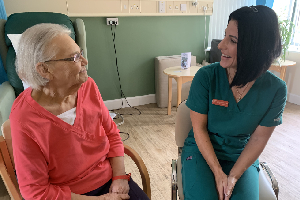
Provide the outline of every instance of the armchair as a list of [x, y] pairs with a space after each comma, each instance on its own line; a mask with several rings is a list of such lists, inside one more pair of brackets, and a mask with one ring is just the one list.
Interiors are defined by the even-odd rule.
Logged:
[[77, 19], [73, 22], [66, 15], [58, 13], [42, 12], [28, 12], [24, 13], [16, 13], [9, 16], [7, 20], [0, 19], [0, 54], [6, 71], [8, 76], [9, 81], [4, 82], [0, 87], [0, 124], [1, 124], [8, 119], [13, 102], [16, 97], [24, 90], [22, 82], [18, 76], [15, 69], [15, 60], [16, 54], [11, 42], [7, 35], [8, 34], [21, 34], [28, 28], [36, 24], [43, 23], [51, 23], [62, 24], [66, 26], [72, 30], [72, 34], [71, 36], [76, 42], [84, 51], [84, 57], [87, 58], [86, 37], [85, 27], [84, 23], [82, 19]]

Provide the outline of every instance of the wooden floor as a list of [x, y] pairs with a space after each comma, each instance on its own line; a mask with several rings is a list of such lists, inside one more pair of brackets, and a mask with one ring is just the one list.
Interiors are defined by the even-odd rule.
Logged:
[[[166, 108], [158, 108], [156, 104], [150, 104], [138, 107], [142, 113], [140, 116], [135, 109], [128, 108], [117, 111], [121, 113], [131, 113], [135, 115], [124, 115], [125, 123], [119, 127], [120, 130], [129, 134], [129, 138], [126, 140], [128, 134], [121, 134], [125, 144], [129, 145], [137, 151], [144, 161], [148, 169], [151, 178], [152, 200], [169, 200], [171, 196], [170, 181], [171, 183], [171, 160], [177, 158], [177, 148], [175, 144], [174, 133], [174, 122], [176, 113], [176, 109], [172, 107], [172, 114], [168, 117]], [[276, 177], [279, 183], [280, 190], [279, 195], [279, 200], [294, 200], [299, 199], [300, 195], [300, 155], [300, 106], [288, 102], [283, 115], [283, 124], [277, 127], [264, 151], [260, 157], [260, 161], [264, 161], [268, 163]], [[126, 169], [127, 173], [131, 172], [134, 180], [141, 186], [141, 180], [137, 169], [129, 158], [125, 156]], [[5, 190], [3, 183], [0, 183], [0, 200], [10, 199]]]

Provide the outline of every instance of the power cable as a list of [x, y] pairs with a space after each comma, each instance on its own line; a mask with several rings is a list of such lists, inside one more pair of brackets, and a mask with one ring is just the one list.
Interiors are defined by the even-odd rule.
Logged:
[[[117, 59], [117, 55], [115, 42], [116, 36], [116, 24], [114, 24], [115, 26], [115, 31], [113, 31], [112, 25], [111, 23], [111, 28], [113, 39], [115, 53], [116, 61], [116, 65], [119, 82], [120, 90], [121, 100], [123, 96], [124, 97], [126, 102], [130, 108], [133, 108], [139, 111], [139, 113], [138, 115], [142, 114], [141, 113], [141, 111], [137, 108], [131, 106], [127, 100], [127, 99], [122, 89], [119, 70]], [[123, 101], [122, 99], [122, 104], [121, 108], [117, 109], [113, 109], [112, 111], [117, 110], [121, 110], [119, 109], [123, 108]], [[132, 114], [119, 114], [122, 115], [134, 115]]]

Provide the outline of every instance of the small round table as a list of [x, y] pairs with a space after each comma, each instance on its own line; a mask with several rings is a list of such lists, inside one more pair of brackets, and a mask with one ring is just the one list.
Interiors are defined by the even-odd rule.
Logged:
[[182, 84], [188, 82], [188, 81], [192, 81], [196, 73], [201, 67], [202, 66], [191, 66], [190, 68], [186, 69], [181, 69], [181, 66], [174, 66], [176, 67], [171, 67], [167, 68], [162, 72], [167, 75], [168, 75], [168, 109], [167, 114], [170, 115], [171, 113], [172, 92], [172, 78], [174, 78], [177, 82], [177, 108], [181, 102], [181, 94]]
[[290, 66], [296, 65], [296, 62], [287, 60], [283, 61], [282, 60], [279, 64], [277, 61], [275, 61], [272, 63], [270, 68], [269, 69], [269, 70], [273, 70], [276, 71], [280, 73], [280, 80], [281, 78], [284, 82], [285, 80], [286, 69], [289, 65]]

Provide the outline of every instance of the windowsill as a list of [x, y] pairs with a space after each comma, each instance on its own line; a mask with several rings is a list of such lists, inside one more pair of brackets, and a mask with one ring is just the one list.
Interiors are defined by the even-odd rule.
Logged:
[[288, 52], [293, 52], [300, 53], [300, 47], [292, 46], [290, 46], [288, 50]]

